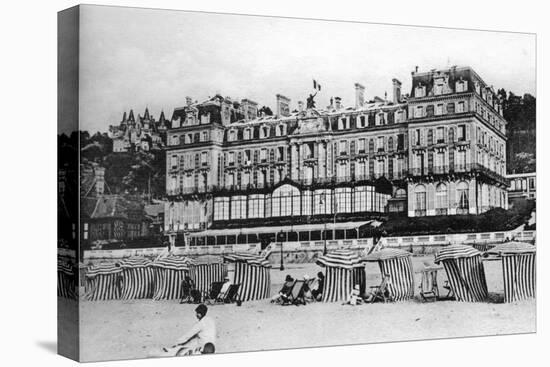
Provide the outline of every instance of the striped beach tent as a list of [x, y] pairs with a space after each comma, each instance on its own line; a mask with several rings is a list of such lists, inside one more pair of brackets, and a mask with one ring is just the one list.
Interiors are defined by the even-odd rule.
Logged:
[[531, 298], [535, 298], [536, 288], [536, 247], [527, 243], [515, 242], [508, 242], [496, 246], [486, 252], [486, 254], [496, 256], [496, 259], [501, 259], [503, 273], [504, 287], [504, 302], [514, 302]]
[[211, 283], [216, 282], [223, 282], [227, 274], [227, 264], [220, 262], [215, 263], [203, 263], [191, 264], [189, 267], [189, 276], [193, 281], [195, 285], [196, 289], [202, 293], [205, 293], [209, 291]]
[[77, 298], [77, 292], [76, 285], [77, 287], [76, 276], [72, 264], [69, 262], [58, 258], [57, 275], [57, 295], [64, 298], [75, 299]]
[[271, 265], [268, 260], [263, 257], [249, 254], [244, 254], [237, 253], [224, 255], [224, 260], [235, 264], [233, 284], [240, 284], [239, 291], [239, 297], [241, 301], [249, 301], [269, 298], [271, 285], [270, 278], [270, 273]]
[[326, 268], [324, 287], [322, 293], [322, 302], [335, 302], [347, 300], [354, 286], [358, 284], [360, 288], [360, 293], [364, 295], [365, 289], [366, 278], [364, 266], [360, 258], [355, 252], [348, 250], [336, 250], [330, 252], [325, 255], [321, 256], [317, 259], [316, 264]]
[[93, 265], [87, 269], [86, 276], [86, 299], [91, 301], [106, 300], [114, 300], [120, 298], [120, 277], [122, 270], [118, 264], [112, 263], [101, 263], [96, 265]]
[[150, 264], [153, 269], [154, 281], [153, 300], [164, 300], [179, 299], [181, 298], [182, 282], [189, 273], [189, 264], [194, 262], [191, 259], [179, 256], [169, 256], [158, 259]]
[[125, 300], [136, 299], [141, 299], [152, 298], [153, 294], [154, 278], [152, 263], [150, 260], [143, 257], [133, 257], [122, 260], [119, 264], [122, 269], [122, 280], [121, 299]]
[[386, 248], [374, 252], [365, 257], [363, 260], [367, 262], [377, 262], [379, 266], [382, 277], [387, 273], [390, 277], [390, 281], [388, 287], [392, 298], [396, 301], [403, 301], [414, 297], [414, 277], [411, 257], [411, 253], [400, 249]]
[[485, 274], [483, 264], [481, 260], [481, 252], [471, 246], [461, 245], [449, 245], [440, 249], [435, 257], [435, 264], [442, 263], [447, 275], [451, 289], [457, 301], [466, 302], [475, 302], [485, 300], [488, 294]]

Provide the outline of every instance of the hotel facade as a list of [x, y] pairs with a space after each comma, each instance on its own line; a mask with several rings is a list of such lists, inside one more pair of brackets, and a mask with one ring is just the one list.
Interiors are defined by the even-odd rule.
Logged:
[[183, 242], [192, 245], [218, 245], [282, 241], [313, 241], [325, 239], [356, 239], [361, 237], [359, 227], [370, 220], [389, 215], [421, 216], [479, 214], [495, 207], [507, 208], [506, 153], [506, 124], [497, 94], [470, 67], [452, 67], [448, 69], [412, 73], [411, 94], [401, 95], [401, 81], [393, 79], [392, 99], [365, 100], [365, 87], [355, 83], [355, 101], [349, 108], [336, 96], [326, 108], [305, 107], [301, 101], [291, 113], [291, 99], [277, 94], [274, 113], [249, 99], [237, 101], [217, 95], [200, 104], [188, 98], [185, 106], [175, 109], [167, 131], [166, 154], [167, 170], [166, 187], [169, 200], [165, 210], [165, 232], [176, 233], [176, 244]]

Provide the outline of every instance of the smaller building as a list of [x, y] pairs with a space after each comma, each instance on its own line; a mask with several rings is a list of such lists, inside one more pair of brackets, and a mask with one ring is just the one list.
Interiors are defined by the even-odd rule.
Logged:
[[118, 125], [111, 125], [109, 128], [109, 135], [113, 141], [113, 152], [127, 152], [148, 151], [162, 149], [165, 144], [166, 134], [169, 122], [165, 118], [164, 112], [162, 112], [158, 121], [149, 113], [148, 108], [146, 108], [143, 117], [138, 114], [137, 120], [132, 109], [128, 115], [124, 112], [122, 120]]
[[528, 172], [530, 173], [508, 174], [507, 177], [510, 183], [510, 186], [508, 190], [508, 196], [509, 204], [512, 205], [519, 200], [536, 200], [536, 172]]

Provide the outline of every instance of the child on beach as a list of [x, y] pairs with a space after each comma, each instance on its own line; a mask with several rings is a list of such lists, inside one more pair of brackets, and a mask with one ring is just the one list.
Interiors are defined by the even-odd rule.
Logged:
[[216, 326], [214, 320], [211, 318], [206, 316], [208, 309], [206, 305], [201, 304], [195, 308], [196, 317], [198, 320], [189, 331], [179, 338], [177, 339], [176, 344], [171, 347], [162, 348], [162, 352], [149, 354], [151, 357], [178, 356], [189, 355], [199, 353], [212, 353], [215, 351], [216, 337]]

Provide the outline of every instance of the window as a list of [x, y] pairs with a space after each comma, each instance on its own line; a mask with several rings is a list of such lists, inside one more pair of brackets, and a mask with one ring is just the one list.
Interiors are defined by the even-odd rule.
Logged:
[[404, 118], [403, 115], [404, 117], [404, 112], [402, 111], [398, 111], [395, 116], [396, 116], [395, 121], [397, 123], [403, 122]]
[[437, 103], [436, 108], [435, 114], [438, 115], [442, 115], [443, 113], [443, 104], [438, 104]]
[[464, 101], [460, 101], [462, 102], [458, 102], [458, 111], [456, 112], [461, 113], [465, 112], [465, 105]]
[[229, 133], [229, 139], [227, 140], [231, 141], [235, 141], [236, 139], [237, 134], [235, 130], [230, 130]]
[[424, 185], [418, 185], [415, 189], [415, 216], [425, 216], [426, 214], [426, 189]]
[[228, 220], [229, 218], [229, 198], [227, 197], [218, 197], [214, 199], [214, 220]]
[[229, 152], [228, 155], [228, 165], [234, 165], [235, 163], [235, 153], [233, 152]]
[[289, 185], [284, 185], [274, 190], [272, 197], [272, 216], [281, 216], [300, 215], [300, 204], [301, 198], [300, 191], [296, 187]]
[[208, 141], [209, 137], [208, 139], [208, 132], [206, 131], [204, 132], [203, 133], [203, 141]]
[[378, 113], [376, 116], [376, 126], [385, 125], [385, 114], [383, 113]]
[[434, 95], [439, 95], [443, 94], [443, 86], [444, 86], [442, 82], [439, 82], [434, 85]]
[[278, 147], [277, 150], [277, 161], [284, 161], [284, 147]]
[[467, 183], [462, 181], [458, 183], [457, 188], [457, 197], [458, 201], [457, 204], [457, 214], [466, 214], [468, 213], [469, 205], [469, 188]]
[[355, 206], [354, 211], [357, 212], [363, 212], [367, 211], [367, 191], [365, 186], [359, 186], [355, 188], [354, 197], [354, 202]]
[[312, 215], [312, 192], [310, 191], [302, 191], [302, 210], [301, 215]]
[[447, 114], [454, 114], [455, 112], [455, 104], [453, 103], [448, 103], [447, 106]]
[[393, 137], [389, 137], [388, 140], [388, 151], [392, 151], [394, 150]]
[[172, 145], [179, 145], [180, 141], [179, 136], [175, 135], [173, 136], [172, 137]]
[[363, 128], [366, 127], [366, 117], [364, 116], [360, 116], [358, 122], [358, 126], [359, 128]]
[[423, 106], [417, 106], [415, 110], [414, 116], [415, 118], [419, 118], [423, 117]]
[[247, 149], [247, 150], [244, 151], [244, 164], [246, 165], [250, 165], [252, 163], [251, 160], [251, 151]]
[[285, 129], [284, 125], [279, 125], [278, 128], [278, 136], [284, 136], [285, 134]]
[[208, 161], [207, 159], [208, 157], [208, 153], [206, 152], [201, 152], [201, 165], [204, 166], [208, 165]]
[[335, 208], [338, 214], [339, 213], [347, 213], [351, 212], [351, 188], [336, 188], [335, 197], [336, 195], [336, 201]]
[[459, 125], [458, 128], [458, 141], [465, 141], [466, 139], [466, 126], [464, 125]]
[[231, 219], [246, 219], [247, 205], [247, 197], [245, 196], [233, 196], [231, 199]]
[[313, 207], [314, 215], [323, 214], [328, 214], [332, 213], [332, 199], [331, 190], [315, 190], [314, 195]]
[[367, 173], [367, 165], [365, 161], [360, 161], [358, 162], [357, 163], [357, 167], [355, 173], [356, 177], [357, 177], [360, 179], [366, 179]]
[[436, 201], [435, 205], [436, 211], [436, 215], [446, 215], [447, 213], [447, 209], [448, 205], [447, 200], [447, 186], [443, 183], [441, 183], [437, 185], [436, 190]]
[[437, 143], [444, 143], [444, 128], [442, 127], [438, 127], [436, 130], [436, 139]]
[[456, 82], [456, 91], [457, 93], [464, 92], [467, 90], [467, 81], [460, 80]]
[[178, 159], [177, 155], [172, 155], [171, 158], [171, 168], [174, 169], [178, 168]]
[[421, 145], [421, 133], [420, 129], [416, 129], [415, 132], [415, 145]]
[[365, 140], [364, 138], [358, 140], [358, 153], [360, 154], [365, 153], [366, 149]]
[[382, 159], [377, 162], [377, 176], [380, 177], [385, 175], [385, 161]]
[[424, 97], [426, 93], [425, 91], [425, 87], [421, 85], [420, 85], [415, 88], [415, 97], [417, 98]]
[[260, 161], [262, 162], [266, 162], [267, 160], [267, 149], [261, 149], [260, 152]]
[[432, 105], [428, 105], [426, 108], [426, 116], [431, 117], [434, 115], [434, 106]]
[[269, 128], [267, 127], [263, 127], [261, 130], [262, 134], [262, 138], [268, 138], [269, 136]]
[[304, 159], [310, 159], [314, 158], [314, 144], [315, 143], [311, 142], [304, 145], [303, 144], [304, 154]]
[[380, 153], [380, 151], [384, 151], [384, 138], [385, 137], [381, 136], [377, 138], [377, 149]]
[[349, 127], [349, 120], [347, 117], [343, 117], [338, 120], [338, 129], [341, 130], [348, 129]]
[[340, 141], [340, 145], [339, 143], [340, 149], [340, 155], [347, 155], [348, 149], [348, 142], [346, 141]]
[[264, 195], [260, 194], [256, 194], [258, 195], [250, 195], [248, 202], [248, 217], [251, 218], [263, 218], [264, 216], [264, 207], [265, 199]]
[[251, 130], [247, 128], [247, 129], [244, 130], [244, 140], [248, 140], [251, 139]]

